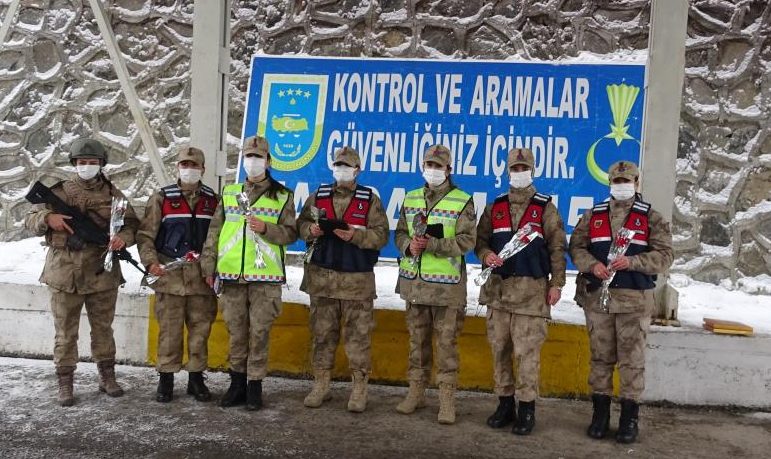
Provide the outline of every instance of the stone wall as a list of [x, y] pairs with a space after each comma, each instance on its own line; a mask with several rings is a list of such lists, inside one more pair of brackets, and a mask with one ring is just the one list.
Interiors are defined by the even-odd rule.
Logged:
[[[691, 1], [678, 166], [678, 180], [673, 222], [678, 257], [674, 269], [711, 282], [744, 283], [746, 278], [771, 273], [771, 114], [771, 4], [764, 0], [718, 1]], [[234, 0], [232, 14], [232, 79], [229, 123], [230, 165], [234, 164], [241, 127], [250, 56], [259, 51], [271, 54], [304, 53], [315, 55], [500, 59], [515, 56], [525, 59], [555, 59], [588, 51], [600, 54], [647, 47], [650, 2], [646, 0], [547, 0], [537, 1], [433, 0]], [[58, 168], [66, 163], [66, 147], [76, 136], [90, 134], [112, 146], [113, 158], [108, 174], [139, 204], [156, 185], [91, 12], [83, 0], [26, 0], [10, 36], [0, 51], [0, 236], [6, 240], [24, 236], [20, 222], [28, 207], [22, 199], [29, 182], [43, 176], [52, 181], [64, 175]], [[109, 14], [163, 156], [168, 159], [189, 135], [189, 101], [193, 0], [113, 0], [107, 2]], [[11, 0], [0, 0], [1, 16]]]

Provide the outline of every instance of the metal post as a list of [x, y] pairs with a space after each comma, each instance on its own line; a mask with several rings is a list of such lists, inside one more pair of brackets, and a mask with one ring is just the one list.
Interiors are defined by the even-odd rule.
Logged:
[[155, 176], [162, 187], [173, 182], [168, 173], [160, 156], [151, 128], [139, 102], [139, 98], [131, 81], [129, 74], [110, 24], [107, 19], [103, 6], [99, 0], [88, 0], [91, 7], [120, 83], [122, 90], [126, 97], [131, 114], [137, 127]]
[[226, 171], [227, 149], [227, 126], [230, 55], [230, 1], [195, 0], [194, 7], [193, 40], [191, 71], [192, 78], [191, 103], [191, 122], [190, 127], [191, 145], [201, 148], [204, 152], [207, 166], [202, 180], [208, 185], [216, 189], [221, 189]]
[[21, 0], [13, 0], [10, 4], [8, 8], [5, 16], [0, 27], [0, 49], [2, 49], [2, 46], [5, 41], [13, 23]]
[[[676, 183], [676, 159], [685, 62], [685, 43], [687, 35], [688, 0], [652, 0], [650, 26], [642, 168], [642, 191], [646, 200], [671, 223]], [[668, 282], [668, 272], [659, 276], [656, 293], [658, 312], [657, 316], [666, 324], [677, 320], [677, 292]]]

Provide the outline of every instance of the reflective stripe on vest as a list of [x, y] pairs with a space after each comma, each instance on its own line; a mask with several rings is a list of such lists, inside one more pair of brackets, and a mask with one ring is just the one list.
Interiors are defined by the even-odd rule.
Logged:
[[[266, 240], [262, 239], [264, 243], [260, 245], [266, 267], [261, 269], [255, 268], [255, 245], [248, 229], [246, 219], [240, 212], [236, 196], [243, 191], [243, 184], [234, 184], [224, 187], [222, 201], [225, 218], [219, 237], [217, 270], [220, 278], [228, 280], [235, 280], [241, 278], [249, 282], [265, 282], [278, 283], [286, 281], [284, 262], [285, 246], [273, 244]], [[282, 211], [288, 200], [289, 194], [283, 191], [278, 193], [276, 199], [271, 199], [264, 193], [251, 207], [253, 215], [260, 220], [269, 223], [277, 224]]]
[[[411, 238], [414, 234], [412, 220], [419, 212], [428, 213], [427, 224], [443, 224], [443, 238], [454, 238], [458, 218], [472, 197], [458, 188], [451, 189], [432, 209], [428, 210], [423, 187], [406, 193], [403, 206], [408, 227], [408, 233]], [[447, 284], [456, 284], [460, 282], [462, 277], [462, 270], [464, 269], [463, 256], [455, 257], [443, 257], [423, 251], [416, 266], [412, 265], [409, 257], [400, 259], [399, 276], [414, 280], [419, 275], [422, 281]]]

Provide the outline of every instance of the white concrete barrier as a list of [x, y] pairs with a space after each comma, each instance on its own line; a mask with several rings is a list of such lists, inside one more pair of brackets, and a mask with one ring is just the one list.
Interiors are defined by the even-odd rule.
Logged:
[[[49, 305], [50, 301], [48, 287], [40, 285], [25, 285], [0, 283], [0, 353], [8, 355], [44, 356], [51, 357], [54, 344], [54, 327]], [[116, 306], [116, 314], [113, 326], [116, 345], [116, 358], [120, 361], [141, 364], [146, 363], [148, 326], [148, 296], [144, 294], [128, 294], [120, 292]], [[78, 349], [80, 357], [90, 357], [90, 329], [84, 308], [81, 314]]]
[[[654, 327], [649, 336], [646, 369], [646, 389], [643, 398], [648, 401], [666, 401], [679, 404], [702, 405], [731, 405], [756, 408], [771, 408], [771, 336], [739, 337], [718, 336], [701, 330], [663, 329]], [[50, 356], [53, 348], [54, 330], [50, 312], [48, 291], [45, 286], [0, 283], [0, 355], [19, 355]], [[149, 314], [148, 298], [147, 294], [132, 294], [120, 292], [114, 326], [118, 360], [138, 364], [146, 364]], [[79, 350], [81, 357], [90, 357], [89, 327], [84, 311], [81, 320]]]

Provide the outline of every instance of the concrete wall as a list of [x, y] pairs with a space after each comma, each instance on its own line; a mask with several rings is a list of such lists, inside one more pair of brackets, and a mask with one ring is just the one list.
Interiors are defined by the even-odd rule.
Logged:
[[[771, 273], [771, 49], [771, 3], [765, 0], [735, 2], [691, 1], [678, 164], [677, 193], [673, 218], [677, 259], [673, 269], [708, 282], [741, 284], [744, 277]], [[497, 0], [321, 0], [234, 0], [232, 14], [232, 67], [229, 122], [230, 168], [234, 167], [241, 128], [250, 57], [257, 52], [344, 56], [553, 59], [589, 51], [600, 54], [647, 47], [649, 0]], [[25, 236], [20, 223], [28, 207], [22, 197], [30, 182], [41, 177], [51, 182], [65, 177], [66, 149], [76, 136], [93, 135], [112, 147], [109, 174], [138, 206], [156, 185], [90, 9], [80, 0], [35, 0], [22, 6], [8, 40], [0, 47], [0, 241]], [[161, 151], [168, 164], [176, 147], [189, 139], [190, 73], [193, 0], [114, 0], [107, 3], [111, 21]], [[0, 0], [1, 16], [11, 0]]]
[[[771, 336], [736, 338], [712, 335], [702, 331], [655, 330], [650, 334], [647, 356], [647, 387], [644, 396], [645, 400], [700, 405], [733, 405], [749, 407], [771, 407]], [[54, 329], [47, 307], [47, 289], [41, 286], [0, 284], [0, 298], [6, 299], [0, 307], [0, 354], [51, 357]], [[553, 397], [586, 397], [591, 393], [587, 383], [589, 367], [588, 338], [584, 327], [551, 322], [541, 358], [541, 395]], [[154, 297], [120, 294], [114, 326], [118, 360], [139, 364], [154, 363], [157, 349], [157, 323], [151, 311]], [[286, 303], [271, 332], [269, 366], [271, 372], [299, 376], [309, 376], [311, 348], [307, 309], [304, 305]], [[403, 311], [376, 310], [376, 327], [373, 333], [373, 381], [406, 384], [408, 337]], [[492, 390], [492, 359], [485, 333], [485, 318], [467, 317], [459, 343], [461, 366], [458, 383], [462, 388]], [[222, 319], [218, 317], [209, 340], [210, 367], [224, 370], [227, 365], [227, 331]], [[79, 347], [81, 357], [90, 356], [87, 319], [82, 316]], [[338, 347], [335, 377], [349, 378], [343, 348]]]

